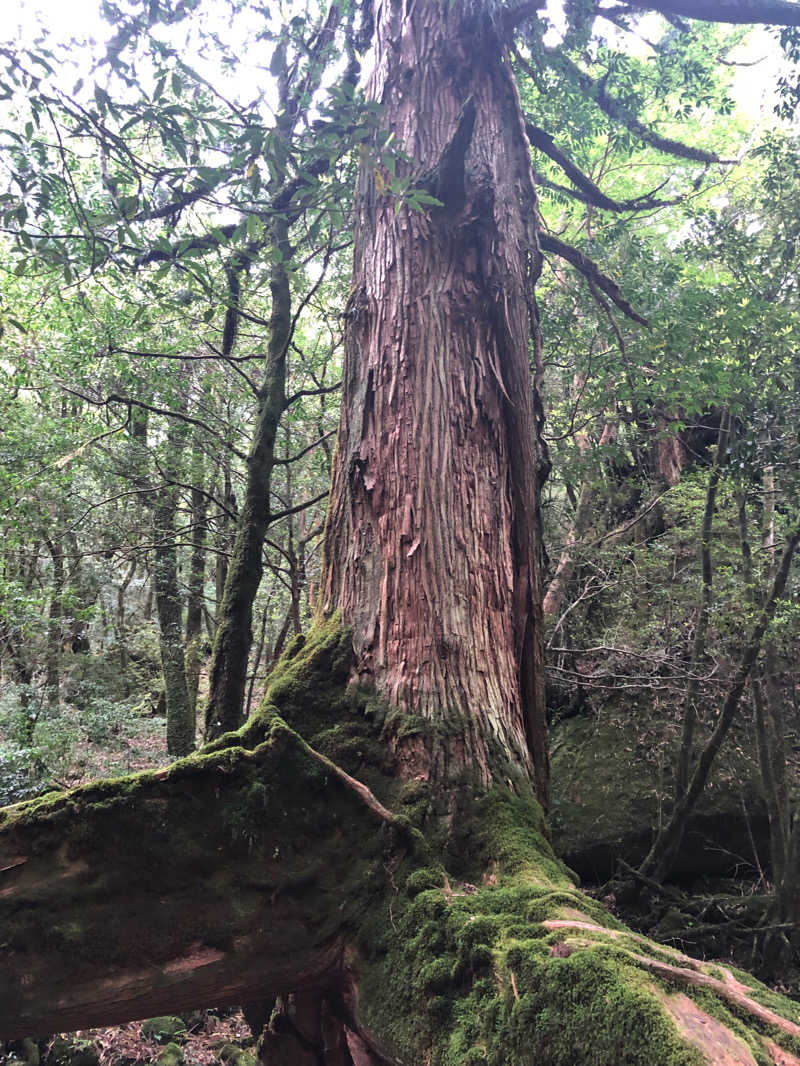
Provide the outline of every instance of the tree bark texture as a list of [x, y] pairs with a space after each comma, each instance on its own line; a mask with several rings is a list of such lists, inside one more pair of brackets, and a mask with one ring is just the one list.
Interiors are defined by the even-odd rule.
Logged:
[[530, 371], [534, 285], [540, 267], [530, 155], [510, 64], [488, 20], [469, 13], [467, 3], [375, 4], [376, 52], [369, 94], [382, 105], [384, 126], [411, 161], [397, 172], [443, 205], [417, 211], [388, 192], [389, 175], [379, 164], [363, 166], [359, 181], [354, 280], [348, 304], [342, 414], [325, 543], [326, 575], [323, 601], [353, 627], [359, 681], [375, 685], [391, 705], [426, 719], [456, 725], [457, 738], [423, 750], [414, 736], [404, 741], [407, 776], [445, 781], [466, 770], [489, 783], [503, 760], [524, 770], [544, 800], [547, 778], [537, 545], [535, 436]]

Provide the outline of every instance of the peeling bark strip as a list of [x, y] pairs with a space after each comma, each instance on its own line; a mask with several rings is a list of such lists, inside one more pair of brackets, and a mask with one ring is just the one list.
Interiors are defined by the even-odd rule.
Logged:
[[442, 206], [423, 213], [397, 202], [374, 167], [365, 166], [360, 177], [354, 281], [348, 306], [342, 417], [326, 538], [325, 608], [338, 609], [354, 631], [358, 679], [375, 685], [392, 705], [452, 727], [456, 742], [423, 748], [417, 738], [406, 742], [406, 775], [443, 781], [464, 770], [477, 770], [484, 783], [502, 776], [501, 762], [522, 765], [544, 799], [547, 775], [536, 544], [536, 485], [534, 427], [529, 369], [533, 285], [540, 266], [529, 146], [508, 58], [487, 21], [467, 14], [468, 4], [449, 2], [375, 4], [376, 52], [370, 95], [383, 105], [385, 127], [412, 162], [397, 171], [420, 187], [433, 183]]

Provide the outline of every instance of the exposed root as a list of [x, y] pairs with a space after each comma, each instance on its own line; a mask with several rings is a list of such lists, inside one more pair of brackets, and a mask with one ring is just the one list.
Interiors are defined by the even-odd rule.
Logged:
[[791, 1036], [800, 1036], [800, 1026], [751, 999], [745, 992], [746, 987], [736, 980], [730, 972], [723, 969], [725, 980], [720, 980], [701, 971], [675, 966], [636, 954], [633, 959], [641, 965], [669, 980], [686, 984], [695, 987], [707, 988], [734, 1005], [765, 1023], [776, 1027]]
[[681, 993], [674, 995], [658, 994], [662, 1004], [674, 1020], [679, 1030], [689, 1042], [699, 1049], [708, 1062], [718, 1066], [757, 1066], [756, 1060], [747, 1044], [722, 1023], [703, 1010], [687, 996]]
[[[290, 730], [293, 738], [300, 749], [310, 757], [322, 765], [362, 801], [370, 811], [405, 837], [409, 838], [413, 836], [413, 831], [407, 819], [402, 816], [396, 815], [382, 804], [368, 787], [350, 775], [329, 758], [313, 748], [297, 734]], [[422, 841], [421, 835], [417, 834]]]
[[[702, 964], [676, 951], [675, 956], [684, 964], [680, 966], [660, 961], [644, 955], [631, 955], [632, 960], [669, 981], [709, 989], [725, 1000], [768, 1025], [772, 1025], [791, 1036], [800, 1038], [800, 1025], [784, 1018], [751, 998], [749, 988], [743, 984], [725, 967], [716, 966], [723, 974], [722, 980], [707, 974]], [[612, 939], [632, 936], [646, 944], [648, 940], [635, 934], [608, 929], [590, 922], [566, 919], [552, 919], [542, 923], [548, 930], [573, 929], [602, 934]]]
[[800, 1066], [800, 1058], [783, 1049], [773, 1041], [765, 1037], [764, 1042], [767, 1051], [771, 1055], [776, 1066]]

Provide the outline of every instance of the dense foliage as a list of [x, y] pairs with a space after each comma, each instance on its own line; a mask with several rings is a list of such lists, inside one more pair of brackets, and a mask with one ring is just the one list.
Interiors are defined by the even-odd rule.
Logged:
[[[255, 706], [270, 666], [313, 612], [340, 372], [340, 342], [347, 299], [352, 191], [357, 167], [371, 169], [382, 190], [422, 212], [438, 201], [418, 183], [394, 176], [409, 169], [381, 128], [380, 106], [365, 103], [360, 78], [370, 32], [356, 4], [296, 7], [284, 19], [255, 3], [109, 3], [99, 44], [52, 39], [42, 27], [0, 48], [3, 165], [0, 194], [5, 264], [0, 279], [2, 568], [0, 572], [0, 800], [10, 802], [49, 787], [158, 763], [192, 748], [202, 731], [212, 649], [241, 567], [241, 540], [255, 523], [265, 568], [249, 569], [243, 713]], [[535, 14], [522, 24], [513, 60], [538, 179], [545, 268], [537, 290], [545, 355], [531, 364], [543, 390], [550, 464], [542, 510], [547, 555], [548, 664], [552, 715], [615, 715], [624, 703], [658, 719], [657, 788], [668, 805], [676, 762], [689, 768], [710, 730], [775, 575], [784, 536], [797, 525], [797, 247], [800, 157], [792, 111], [793, 75], [773, 35], [570, 3], [560, 30]], [[789, 785], [796, 731], [797, 574], [791, 570], [742, 709], [745, 743], [762, 753], [766, 805], [787, 834], [794, 818]], [[248, 500], [266, 485], [263, 515], [254, 517]], [[270, 447], [257, 445], [268, 414], [274, 423]], [[781, 41], [794, 60], [791, 31]]]

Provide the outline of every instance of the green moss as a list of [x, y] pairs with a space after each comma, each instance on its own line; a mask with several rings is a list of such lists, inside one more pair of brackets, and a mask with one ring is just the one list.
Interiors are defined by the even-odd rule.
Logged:
[[[477, 796], [462, 815], [451, 846], [459, 850], [467, 870], [471, 868], [477, 876], [496, 867], [501, 868], [509, 874], [525, 871], [527, 879], [532, 886], [552, 887], [557, 884], [570, 885], [566, 869], [556, 857], [546, 837], [544, 819], [540, 806], [529, 792], [523, 795], [513, 794], [505, 789], [496, 787]], [[535, 865], [530, 862], [530, 855], [538, 856]]]
[[186, 1032], [186, 1026], [182, 1018], [178, 1016], [161, 1016], [145, 1020], [141, 1026], [141, 1033], [144, 1038], [156, 1040], [157, 1042], [166, 1044], [184, 1036]]
[[58, 1036], [53, 1039], [47, 1054], [46, 1061], [48, 1066], [98, 1066], [99, 1060], [99, 1054], [97, 1049], [91, 1041], [80, 1038], [69, 1038]]
[[218, 1059], [227, 1066], [257, 1066], [258, 1062], [257, 1057], [232, 1043], [225, 1043], [219, 1049], [217, 1053]]
[[[496, 850], [496, 882], [466, 889], [425, 887], [429, 882], [425, 871], [410, 873], [411, 889], [392, 898], [391, 928], [385, 933], [380, 954], [371, 953], [360, 1006], [370, 1030], [384, 1034], [389, 1052], [402, 1061], [427, 1061], [433, 1066], [454, 1066], [482, 1062], [489, 1066], [529, 1066], [533, 1056], [538, 1066], [652, 1066], [701, 1066], [702, 1056], [683, 1042], [652, 989], [652, 981], [634, 966], [625, 947], [606, 938], [562, 956], [553, 946], [566, 932], [550, 933], [539, 922], [562, 915], [565, 907], [576, 909], [607, 928], [615, 924], [603, 910], [574, 892], [560, 887], [564, 875], [548, 849], [523, 851], [518, 835], [509, 831], [508, 812], [520, 809], [515, 797], [496, 796], [479, 806], [489, 819], [480, 848]], [[526, 813], [519, 833], [524, 837], [539, 830]], [[369, 941], [363, 942], [363, 951], [370, 953]], [[552, 871], [556, 884], [546, 881]]]
[[454, 976], [456, 961], [454, 957], [445, 955], [434, 958], [422, 967], [418, 976], [419, 987], [428, 995], [445, 990], [454, 983]]
[[[651, 701], [632, 701], [613, 694], [603, 701], [599, 713], [559, 719], [551, 728], [551, 790], [550, 823], [555, 850], [597, 881], [612, 876], [615, 859], [620, 856], [637, 867], [651, 845], [649, 826], [658, 825], [665, 806], [670, 802], [677, 734], [680, 730], [679, 714], [672, 706]], [[700, 868], [720, 871], [720, 852], [699, 846], [700, 838], [710, 838], [739, 855], [749, 844], [747, 820], [742, 817], [743, 799], [755, 825], [762, 807], [757, 758], [742, 723], [720, 751], [713, 776], [699, 800], [692, 820], [700, 835], [686, 833], [678, 866], [695, 876]]]
[[154, 1060], [157, 1066], [184, 1066], [185, 1060], [184, 1053], [180, 1046], [173, 1042], [168, 1042], [160, 1051]]
[[795, 1000], [790, 1000], [774, 992], [750, 974], [729, 966], [727, 968], [740, 982], [748, 987], [753, 1000], [791, 1020], [796, 1024], [800, 1025], [800, 1004]]
[[441, 888], [444, 881], [444, 874], [441, 868], [432, 867], [415, 870], [408, 878], [406, 882], [405, 889], [409, 896], [414, 896], [429, 889]]

